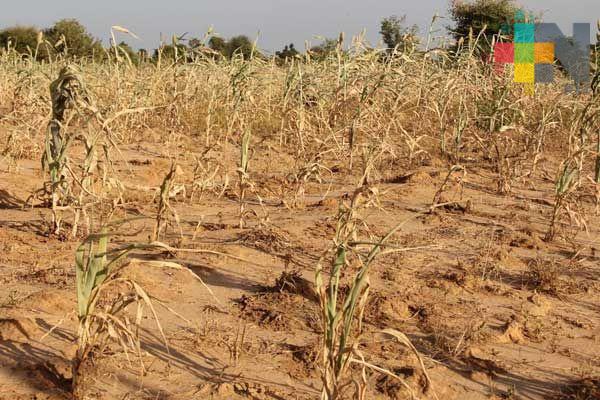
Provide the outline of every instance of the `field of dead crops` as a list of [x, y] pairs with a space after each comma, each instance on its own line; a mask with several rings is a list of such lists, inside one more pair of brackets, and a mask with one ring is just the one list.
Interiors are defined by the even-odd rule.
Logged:
[[219, 60], [199, 54], [183, 63], [160, 60], [135, 66], [125, 59], [100, 63], [55, 61], [39, 63], [5, 52], [0, 58], [0, 334], [0, 399], [457, 399], [531, 399], [584, 400], [600, 398], [600, 90], [581, 94], [563, 92], [563, 82], [537, 86], [533, 95], [475, 55], [468, 46], [457, 56], [440, 50], [387, 57], [355, 41], [347, 52], [340, 47], [325, 60], [295, 59], [283, 63], [258, 58]]

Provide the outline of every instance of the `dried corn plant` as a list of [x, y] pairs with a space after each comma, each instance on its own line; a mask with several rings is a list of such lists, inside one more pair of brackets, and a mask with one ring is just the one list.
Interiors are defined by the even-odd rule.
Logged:
[[[140, 329], [146, 308], [150, 312], [162, 339], [167, 352], [169, 352], [168, 342], [158, 317], [155, 306], [160, 306], [177, 317], [189, 322], [177, 312], [149, 293], [138, 282], [125, 276], [122, 271], [132, 260], [127, 258], [132, 250], [154, 250], [202, 252], [218, 254], [209, 250], [195, 250], [175, 249], [161, 242], [154, 242], [150, 244], [130, 244], [112, 249], [109, 248], [111, 237], [118, 235], [117, 230], [128, 220], [106, 225], [99, 233], [88, 236], [78, 247], [75, 257], [78, 327], [76, 352], [72, 364], [72, 387], [74, 399], [81, 400], [87, 398], [86, 393], [89, 388], [89, 376], [90, 358], [101, 356], [110, 344], [116, 344], [123, 352], [130, 363], [130, 353], [136, 356], [140, 362], [139, 372], [141, 376], [146, 370], [142, 361]], [[135, 261], [147, 267], [173, 269], [187, 272], [209, 292], [219, 305], [218, 300], [201, 279], [190, 270], [177, 263], [157, 260], [135, 259]], [[130, 312], [129, 308], [135, 308], [135, 313]], [[46, 335], [52, 333], [54, 327]]]
[[[110, 232], [105, 228], [98, 234], [89, 236], [78, 248], [76, 253], [77, 313], [78, 317], [77, 348], [72, 364], [72, 388], [74, 399], [85, 399], [89, 384], [87, 366], [92, 355], [100, 356], [105, 350], [109, 343], [114, 342], [124, 351], [128, 360], [130, 351], [139, 357], [141, 374], [144, 370], [142, 359], [139, 330], [144, 313], [144, 306], [150, 310], [165, 344], [168, 350], [166, 339], [153, 304], [161, 302], [152, 297], [134, 280], [120, 276], [124, 259], [134, 246], [109, 251]], [[132, 321], [126, 311], [131, 304], [136, 307], [135, 317]], [[120, 294], [110, 296], [111, 288], [118, 290]]]
[[[434, 195], [430, 208], [430, 212], [433, 212], [437, 208], [455, 205], [460, 206], [459, 202], [463, 200], [463, 191], [464, 187], [463, 184], [467, 174], [467, 171], [465, 167], [461, 165], [452, 165], [449, 169], [447, 174], [442, 183]], [[453, 185], [458, 195], [458, 200], [450, 200], [444, 197], [446, 190]]]
[[192, 204], [197, 194], [199, 200], [204, 194], [209, 193], [219, 198], [223, 196], [229, 185], [229, 177], [227, 173], [219, 174], [219, 172], [222, 168], [222, 164], [209, 159], [205, 159], [204, 154], [200, 157], [194, 157], [196, 164], [194, 167], [189, 199]]
[[47, 169], [49, 174], [49, 182], [45, 192], [51, 197], [52, 217], [52, 229], [56, 235], [60, 230], [61, 218], [58, 210], [67, 207], [73, 202], [72, 188], [68, 176], [67, 165], [68, 161], [67, 152], [76, 135], [68, 133], [67, 128], [81, 106], [90, 102], [88, 94], [79, 75], [72, 67], [65, 67], [60, 73], [58, 78], [51, 84], [50, 89], [52, 104], [52, 118], [48, 125], [44, 154], [42, 158], [42, 164], [43, 170]]
[[497, 175], [497, 192], [503, 195], [507, 195], [511, 194], [515, 181], [526, 174], [523, 171], [523, 167], [528, 158], [529, 150], [522, 139], [529, 134], [524, 134], [518, 130], [507, 127], [502, 127], [498, 133], [494, 134], [491, 140], [494, 150], [494, 154], [493, 159], [495, 171]]
[[182, 174], [181, 168], [173, 161], [168, 172], [160, 186], [158, 191], [157, 212], [155, 220], [155, 224], [151, 240], [154, 242], [159, 241], [161, 236], [171, 219], [176, 223], [179, 229], [181, 238], [183, 238], [183, 234], [180, 222], [179, 216], [174, 208], [171, 206], [170, 199], [176, 195], [178, 187], [175, 183], [175, 179]]
[[555, 197], [549, 227], [545, 237], [546, 241], [552, 241], [561, 229], [561, 218], [566, 215], [570, 225], [574, 225], [578, 229], [587, 229], [586, 222], [584, 215], [580, 210], [579, 200], [577, 191], [580, 187], [579, 177], [581, 172], [577, 164], [577, 159], [571, 158], [562, 162], [559, 168], [555, 184]]
[[[324, 183], [324, 174], [327, 173], [331, 179], [332, 171], [323, 164], [323, 156], [332, 150], [326, 150], [316, 154], [307, 161], [301, 165], [297, 172], [288, 174], [286, 178], [287, 183], [292, 185], [293, 189], [293, 199], [289, 205], [284, 199], [284, 203], [287, 207], [294, 208], [301, 207], [304, 205], [306, 185], [311, 182]], [[324, 198], [329, 190], [321, 196]]]
[[[52, 118], [48, 124], [42, 160], [42, 170], [48, 171], [49, 181], [45, 183], [44, 188], [36, 196], [49, 199], [52, 212], [52, 222], [51, 231], [56, 235], [60, 234], [64, 211], [71, 210], [74, 214], [71, 232], [72, 237], [77, 235], [80, 216], [83, 214], [86, 219], [86, 227], [89, 233], [90, 222], [87, 213], [88, 207], [100, 201], [102, 196], [95, 192], [94, 184], [98, 181], [98, 153], [101, 149], [104, 157], [104, 168], [111, 167], [110, 150], [114, 144], [103, 118], [97, 109], [77, 69], [69, 65], [61, 70], [59, 76], [50, 86], [52, 105]], [[74, 165], [70, 156], [70, 151], [76, 140], [81, 141], [84, 149], [83, 158], [80, 165]]]
[[[369, 271], [376, 257], [398, 252], [416, 250], [396, 247], [387, 243], [392, 236], [403, 227], [406, 221], [398, 225], [382, 238], [373, 240], [358, 240], [359, 227], [362, 223], [356, 212], [368, 201], [367, 197], [371, 191], [367, 186], [359, 186], [355, 191], [348, 205], [341, 205], [337, 218], [336, 231], [331, 248], [326, 251], [317, 264], [315, 279], [316, 290], [319, 296], [323, 334], [321, 345], [322, 360], [319, 366], [322, 384], [321, 399], [332, 400], [352, 397], [363, 398], [366, 390], [366, 381], [353, 377], [349, 366], [355, 364], [363, 369], [369, 369], [386, 374], [398, 380], [412, 393], [410, 387], [399, 377], [390, 371], [367, 362], [358, 347], [362, 333], [362, 319], [369, 292]], [[404, 334], [393, 330], [387, 330], [383, 332], [394, 337], [413, 351], [424, 369], [420, 355]], [[353, 273], [348, 291], [342, 296], [342, 276]]]
[[240, 229], [244, 228], [244, 219], [246, 215], [245, 202], [246, 191], [252, 186], [249, 176], [250, 143], [251, 133], [248, 131], [241, 135], [240, 151], [240, 163], [237, 171], [239, 179], [239, 225]]

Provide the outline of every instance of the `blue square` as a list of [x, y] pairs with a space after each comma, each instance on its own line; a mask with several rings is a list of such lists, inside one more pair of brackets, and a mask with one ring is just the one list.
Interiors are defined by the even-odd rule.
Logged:
[[515, 35], [514, 42], [517, 43], [535, 43], [535, 25], [526, 23], [516, 23], [514, 31]]
[[535, 64], [535, 83], [552, 83], [554, 80], [554, 68], [552, 64]]

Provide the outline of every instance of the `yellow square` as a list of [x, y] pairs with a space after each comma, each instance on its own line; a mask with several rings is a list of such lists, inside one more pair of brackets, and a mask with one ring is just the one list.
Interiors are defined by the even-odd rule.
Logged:
[[535, 83], [535, 64], [515, 64], [514, 82], [521, 83]]
[[534, 47], [535, 63], [538, 64], [551, 64], [554, 62], [554, 58], [555, 50], [554, 43], [548, 42], [550, 43], [535, 43]]

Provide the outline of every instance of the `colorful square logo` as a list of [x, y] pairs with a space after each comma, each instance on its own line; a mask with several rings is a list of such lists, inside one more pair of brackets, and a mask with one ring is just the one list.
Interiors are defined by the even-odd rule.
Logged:
[[554, 76], [555, 44], [550, 42], [535, 42], [536, 30], [536, 26], [532, 23], [528, 23], [521, 19], [518, 23], [515, 23], [512, 31], [514, 36], [514, 43], [496, 43], [494, 47], [494, 61], [496, 65], [507, 64], [514, 64], [514, 82], [524, 84], [528, 92], [532, 92], [533, 83], [549, 83], [553, 81]]

